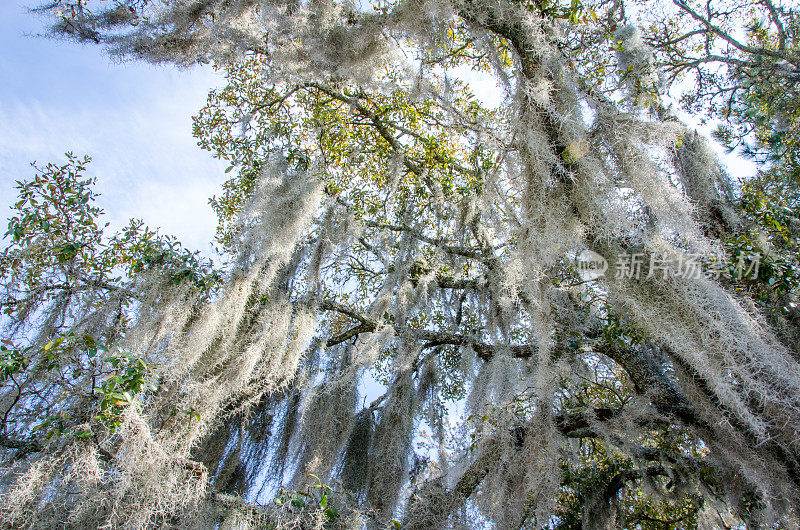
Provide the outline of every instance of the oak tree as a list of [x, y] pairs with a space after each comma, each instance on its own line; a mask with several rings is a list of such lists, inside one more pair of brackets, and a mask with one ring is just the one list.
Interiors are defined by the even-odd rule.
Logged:
[[[670, 81], [688, 67], [705, 76], [712, 59], [734, 65], [752, 50], [715, 22], [723, 3], [708, 2], [705, 14], [681, 1], [674, 6], [699, 27], [644, 25], [648, 15], [637, 2], [484, 0], [375, 2], [212, 0], [181, 2], [120, 1], [116, 5], [62, 0], [42, 9], [58, 14], [57, 33], [105, 45], [111, 54], [185, 66], [211, 61], [227, 73], [227, 86], [212, 93], [194, 123], [200, 145], [229, 162], [232, 176], [212, 203], [220, 218], [218, 245], [229, 257], [223, 282], [212, 290], [195, 263], [181, 279], [167, 264], [125, 274], [131, 304], [123, 331], [103, 336], [114, 356], [140, 360], [147, 372], [128, 394], [102, 408], [109, 393], [90, 385], [94, 401], [59, 401], [46, 410], [78, 419], [49, 438], [23, 423], [5, 443], [1, 519], [8, 525], [298, 527], [688, 528], [699, 525], [796, 524], [800, 479], [796, 433], [800, 425], [796, 298], [796, 233], [791, 230], [796, 201], [775, 210], [738, 192], [705, 139], [680, 122], [663, 101]], [[791, 9], [767, 5], [778, 43], [760, 43], [760, 55], [790, 73], [797, 49]], [[33, 350], [39, 359], [59, 332], [33, 322]], [[721, 72], [714, 91], [737, 94], [743, 71]], [[58, 241], [54, 263], [76, 259], [66, 238]], [[21, 361], [12, 367], [38, 385], [43, 372]], [[23, 256], [37, 249], [25, 226], [18, 232]], [[98, 299], [87, 314], [104, 314], [118, 298]], [[111, 407], [113, 422], [76, 413]], [[80, 318], [69, 315], [70, 336], [85, 337]], [[73, 395], [79, 375], [61, 376], [66, 395]], [[680, 46], [705, 38], [694, 60]], [[64, 269], [37, 272], [49, 283]], [[716, 49], [719, 38], [736, 49]], [[78, 345], [68, 355], [89, 355]]]

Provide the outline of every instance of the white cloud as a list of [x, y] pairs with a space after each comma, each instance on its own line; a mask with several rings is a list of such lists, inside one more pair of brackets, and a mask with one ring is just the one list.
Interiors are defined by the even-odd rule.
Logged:
[[[63, 42], [30, 38], [6, 32], [0, 40], [0, 76], [10, 81], [0, 86], [0, 217], [5, 217], [5, 208], [15, 197], [14, 181], [29, 177], [32, 173], [29, 163], [34, 160], [43, 163], [63, 160], [64, 151], [90, 155], [94, 159], [87, 174], [98, 177], [98, 190], [102, 195], [100, 202], [114, 225], [119, 227], [132, 217], [142, 218], [149, 225], [176, 236], [188, 247], [208, 250], [216, 222], [208, 201], [225, 178], [224, 169], [226, 165], [200, 150], [191, 134], [191, 117], [204, 103], [208, 90], [222, 82], [221, 77], [208, 67], [182, 71], [133, 63], [111, 64], [97, 48], [70, 45]], [[7, 15], [13, 11], [4, 5], [0, 15]], [[8, 22], [0, 24], [0, 34]]]

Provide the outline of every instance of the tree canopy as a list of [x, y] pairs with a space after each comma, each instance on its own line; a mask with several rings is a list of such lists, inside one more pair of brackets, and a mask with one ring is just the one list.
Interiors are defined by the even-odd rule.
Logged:
[[[665, 528], [795, 526], [800, 516], [800, 353], [797, 89], [800, 72], [800, 27], [794, 10], [769, 0], [686, 2], [511, 0], [406, 0], [375, 2], [237, 0], [147, 1], [55, 0], [38, 11], [56, 15], [53, 34], [104, 45], [113, 56], [186, 66], [209, 61], [226, 73], [226, 87], [213, 91], [193, 122], [198, 144], [231, 164], [221, 193], [210, 200], [219, 218], [217, 241], [224, 263], [216, 266], [136, 221], [112, 237], [104, 235], [85, 160], [69, 155], [66, 163], [35, 167], [32, 180], [21, 181], [0, 264], [6, 331], [0, 351], [0, 523], [8, 527], [371, 528]], [[740, 185], [725, 172], [708, 140], [681, 121], [674, 97], [689, 111], [719, 125], [715, 137], [759, 162], [759, 173]]]

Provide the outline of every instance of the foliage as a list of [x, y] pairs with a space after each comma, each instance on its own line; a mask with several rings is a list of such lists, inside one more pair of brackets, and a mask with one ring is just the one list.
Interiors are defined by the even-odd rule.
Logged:
[[80, 158], [68, 153], [66, 163], [36, 167], [33, 178], [16, 183], [19, 194], [5, 235], [8, 242], [0, 256], [3, 290], [0, 306], [9, 326], [2, 347], [2, 377], [4, 396], [2, 435], [4, 440], [20, 437], [42, 447], [57, 434], [96, 439], [97, 434], [114, 432], [122, 423], [122, 412], [146, 386], [150, 371], [149, 361], [121, 349], [120, 343], [141, 301], [134, 292], [143, 275], [159, 271], [164, 282], [191, 284], [193, 289], [208, 291], [217, 281], [215, 274], [196, 254], [183, 250], [174, 238], [161, 236], [136, 219], [108, 238], [103, 234], [110, 223], [101, 226], [103, 210], [96, 205], [95, 180], [84, 176], [90, 158]]

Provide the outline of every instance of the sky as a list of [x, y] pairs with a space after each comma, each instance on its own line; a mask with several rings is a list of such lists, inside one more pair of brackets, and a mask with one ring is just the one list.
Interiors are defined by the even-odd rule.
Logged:
[[139, 218], [163, 233], [175, 235], [188, 248], [210, 252], [216, 220], [207, 200], [221, 188], [227, 165], [199, 148], [191, 134], [191, 116], [201, 108], [210, 89], [222, 85], [224, 78], [209, 67], [180, 70], [173, 67], [148, 65], [138, 62], [114, 63], [97, 47], [40, 37], [46, 21], [27, 12], [26, 6], [35, 5], [35, 0], [1, 0], [0, 6], [0, 112], [0, 234], [5, 233], [5, 221], [16, 196], [15, 181], [34, 175], [30, 163], [62, 162], [66, 151], [93, 157], [86, 176], [98, 177], [99, 205], [104, 208], [113, 227], [120, 228], [131, 218]]

